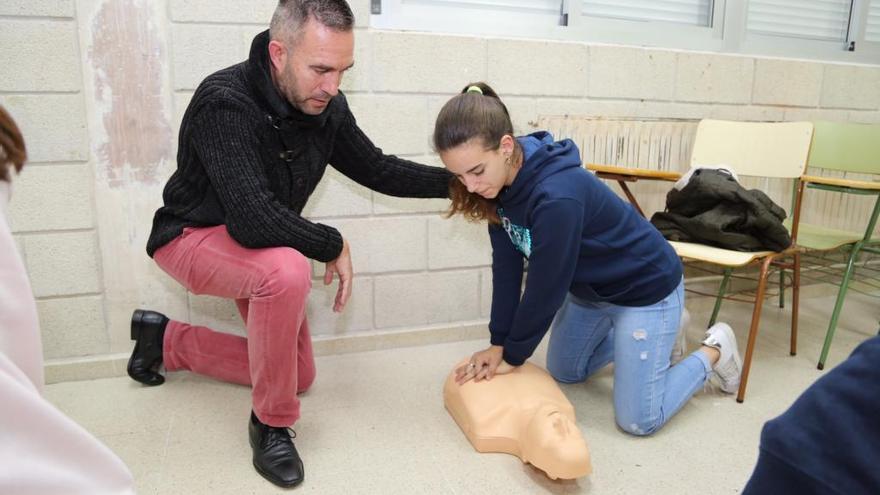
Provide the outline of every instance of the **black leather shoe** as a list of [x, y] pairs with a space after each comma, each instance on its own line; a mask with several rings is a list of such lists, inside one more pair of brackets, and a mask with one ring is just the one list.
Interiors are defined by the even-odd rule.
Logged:
[[136, 341], [127, 369], [129, 376], [135, 380], [146, 385], [153, 386], [161, 385], [165, 380], [163, 376], [158, 373], [158, 368], [162, 364], [163, 356], [162, 352], [165, 329], [169, 319], [158, 312], [138, 309], [133, 312], [131, 323], [131, 339]]
[[304, 471], [303, 464], [293, 443], [287, 427], [274, 427], [261, 423], [252, 411], [249, 425], [249, 432], [250, 444], [253, 450], [253, 464], [258, 473], [274, 484], [286, 488], [293, 487], [301, 483], [304, 478]]

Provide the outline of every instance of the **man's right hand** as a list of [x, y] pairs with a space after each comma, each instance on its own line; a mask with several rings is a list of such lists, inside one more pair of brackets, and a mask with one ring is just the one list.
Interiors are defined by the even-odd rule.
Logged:
[[337, 258], [325, 264], [324, 284], [328, 285], [333, 282], [334, 274], [338, 274], [339, 280], [339, 287], [337, 291], [333, 308], [334, 312], [341, 312], [351, 295], [352, 286], [353, 272], [349, 245], [345, 239], [343, 239], [343, 247], [341, 252]]

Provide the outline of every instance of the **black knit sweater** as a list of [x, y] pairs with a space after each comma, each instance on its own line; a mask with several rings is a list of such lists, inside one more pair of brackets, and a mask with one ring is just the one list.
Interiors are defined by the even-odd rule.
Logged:
[[352, 180], [384, 194], [404, 197], [439, 198], [448, 196], [449, 173], [441, 168], [421, 165], [381, 153], [358, 127], [342, 92], [333, 98], [323, 112], [316, 116], [303, 114], [290, 105], [276, 90], [271, 78], [268, 57], [268, 35], [268, 31], [255, 36], [248, 60], [208, 76], [197, 89], [186, 111], [180, 128], [177, 170], [170, 178], [163, 192], [164, 205], [155, 214], [147, 249], [149, 255], [182, 233], [183, 228], [226, 225], [230, 236], [243, 246], [250, 248], [288, 246], [315, 260], [326, 262], [335, 259], [342, 250], [342, 237], [336, 229], [304, 219], [300, 213], [320, 180], [328, 163]]

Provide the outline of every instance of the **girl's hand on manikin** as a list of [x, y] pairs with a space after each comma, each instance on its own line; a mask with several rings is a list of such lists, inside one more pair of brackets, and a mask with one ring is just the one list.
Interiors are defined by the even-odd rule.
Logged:
[[476, 382], [484, 380], [489, 380], [496, 375], [509, 373], [516, 368], [503, 360], [503, 347], [493, 345], [488, 348], [473, 354], [470, 360], [455, 370], [456, 375], [455, 379], [457, 384], [461, 385], [472, 379]]

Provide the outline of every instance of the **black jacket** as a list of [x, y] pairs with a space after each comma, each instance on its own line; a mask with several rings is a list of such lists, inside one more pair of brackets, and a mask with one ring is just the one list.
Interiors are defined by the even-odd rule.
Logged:
[[155, 214], [147, 249], [149, 255], [179, 235], [185, 227], [225, 225], [231, 237], [244, 247], [255, 248], [287, 246], [297, 250], [307, 257], [324, 262], [336, 259], [342, 248], [342, 237], [335, 228], [304, 219], [300, 213], [320, 180], [328, 163], [354, 181], [384, 194], [409, 197], [447, 197], [450, 174], [443, 168], [425, 166], [383, 154], [358, 127], [342, 92], [333, 98], [320, 115], [306, 115], [294, 108], [276, 90], [269, 71], [268, 50], [268, 30], [255, 37], [248, 60], [208, 76], [196, 90], [181, 123], [176, 171], [169, 180], [163, 192], [164, 205]]
[[791, 245], [791, 237], [782, 223], [787, 213], [760, 190], [747, 190], [726, 172], [709, 169], [702, 169], [694, 172], [686, 186], [680, 190], [673, 189], [667, 194], [666, 211], [655, 213], [651, 221], [667, 240], [700, 243], [738, 251], [783, 250]]

